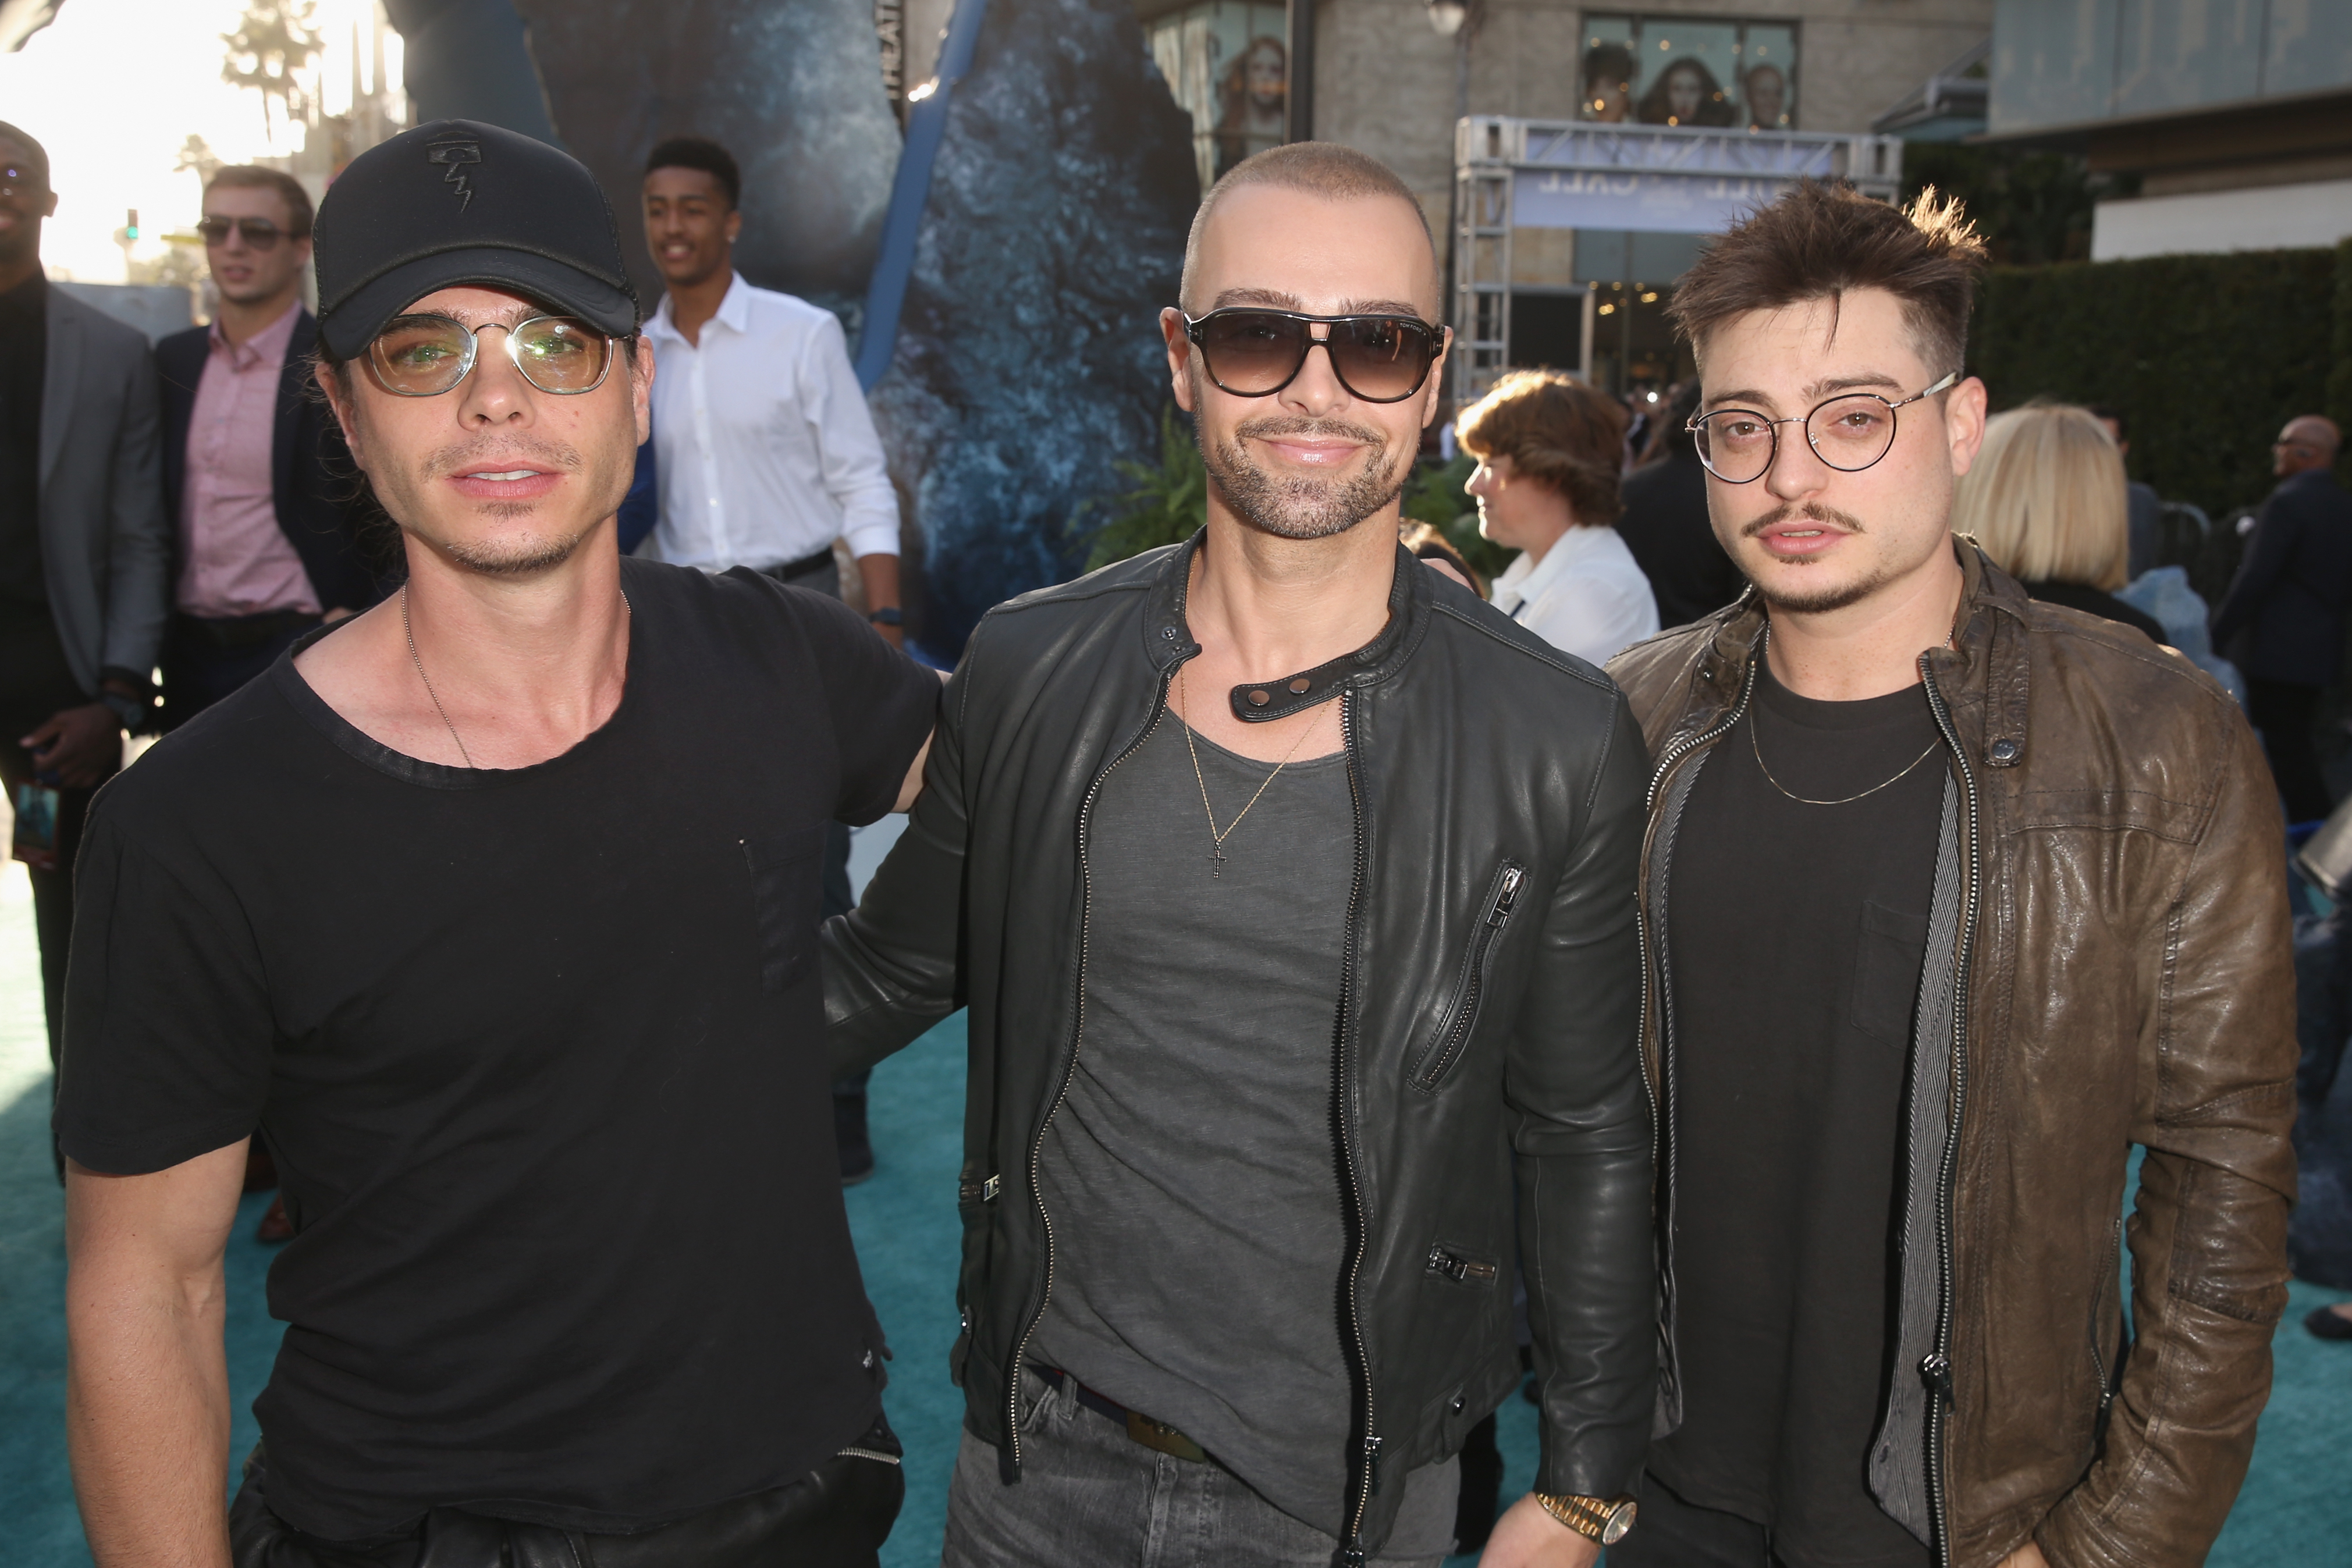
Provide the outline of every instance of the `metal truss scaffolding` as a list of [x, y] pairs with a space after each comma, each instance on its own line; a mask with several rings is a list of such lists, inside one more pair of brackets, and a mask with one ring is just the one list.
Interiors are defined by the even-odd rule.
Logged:
[[[1453, 392], [1458, 405], [1476, 399], [1509, 365], [1514, 231], [1533, 227], [1697, 235], [1717, 233], [1805, 178], [1846, 180], [1865, 194], [1891, 202], [1899, 194], [1903, 142], [1893, 136], [1681, 128], [1473, 116], [1456, 122]], [[1591, 314], [1587, 300], [1585, 358], [1591, 358]]]

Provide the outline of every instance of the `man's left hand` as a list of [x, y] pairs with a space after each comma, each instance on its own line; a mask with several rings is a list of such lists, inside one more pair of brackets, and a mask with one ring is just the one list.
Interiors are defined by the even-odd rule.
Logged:
[[62, 787], [87, 789], [102, 782], [120, 765], [122, 743], [121, 723], [112, 710], [104, 705], [95, 703], [58, 711], [19, 742], [29, 752], [37, 769], [55, 772]]
[[2050, 1568], [2048, 1561], [2036, 1543], [2030, 1541], [2002, 1559], [1997, 1568]]
[[1529, 1493], [1512, 1505], [1496, 1522], [1480, 1560], [1480, 1568], [1591, 1568], [1601, 1553], [1599, 1542], [1554, 1519]]

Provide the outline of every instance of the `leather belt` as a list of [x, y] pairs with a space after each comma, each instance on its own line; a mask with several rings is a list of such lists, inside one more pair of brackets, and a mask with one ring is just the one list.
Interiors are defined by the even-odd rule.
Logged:
[[788, 582], [814, 573], [835, 564], [835, 556], [830, 545], [807, 556], [775, 566], [761, 569], [763, 574]]
[[1129, 1438], [1140, 1445], [1181, 1459], [1194, 1462], [1207, 1461], [1209, 1456], [1199, 1445], [1178, 1429], [1120, 1405], [1088, 1387], [1059, 1369], [1033, 1364], [1034, 1369], [1059, 1392], [1074, 1395], [1081, 1406], [1124, 1426]]

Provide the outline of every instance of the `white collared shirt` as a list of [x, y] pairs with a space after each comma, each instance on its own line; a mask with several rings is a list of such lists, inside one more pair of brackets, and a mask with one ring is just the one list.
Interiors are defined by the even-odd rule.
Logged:
[[646, 326], [657, 365], [652, 393], [660, 520], [640, 554], [714, 571], [740, 565], [766, 569], [815, 555], [841, 538], [855, 556], [899, 553], [899, 516], [878, 437], [847, 354], [843, 329], [833, 313], [793, 296], [751, 287], [739, 274], [695, 345], [677, 330], [667, 296]]
[[1559, 649], [1600, 665], [1633, 643], [1658, 632], [1660, 624], [1653, 591], [1632, 554], [1612, 527], [1570, 527], [1536, 563], [1523, 551], [1493, 583], [1493, 603]]

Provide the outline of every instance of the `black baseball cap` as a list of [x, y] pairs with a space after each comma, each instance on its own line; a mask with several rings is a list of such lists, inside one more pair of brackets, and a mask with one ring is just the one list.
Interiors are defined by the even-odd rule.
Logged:
[[467, 120], [443, 120], [414, 128], [360, 154], [335, 178], [318, 211], [313, 235], [321, 337], [337, 360], [355, 360], [382, 329], [425, 295], [458, 285], [498, 287], [521, 294], [618, 338], [637, 329], [640, 304], [625, 269], [614, 215], [595, 179], [583, 164], [559, 149], [499, 127]]

